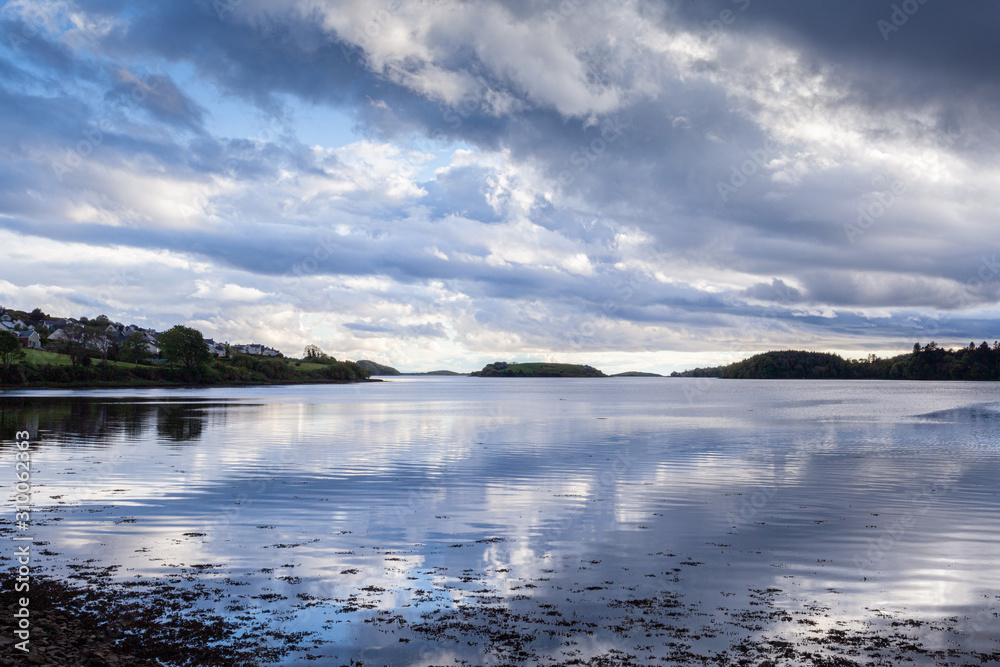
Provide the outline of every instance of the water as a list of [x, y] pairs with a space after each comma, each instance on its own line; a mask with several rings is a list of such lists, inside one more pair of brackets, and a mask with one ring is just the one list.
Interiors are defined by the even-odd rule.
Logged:
[[[942, 664], [949, 648], [972, 665], [1000, 647], [1000, 396], [994, 383], [739, 381], [653, 378], [541, 379], [418, 377], [376, 384], [183, 390], [20, 392], [2, 396], [3, 470], [13, 471], [12, 432], [25, 428], [38, 435], [33, 461], [35, 539], [45, 544], [44, 570], [65, 575], [83, 567], [114, 566], [114, 579], [165, 578], [180, 586], [208, 580], [224, 594], [197, 602], [222, 613], [260, 615], [275, 627], [311, 632], [313, 664], [451, 664], [566, 663], [602, 656], [606, 664], [700, 664], [711, 657], [774, 656], [787, 641], [797, 650], [843, 654], [842, 632], [874, 647], [880, 637], [919, 664]], [[920, 640], [922, 648], [906, 654], [904, 636]], [[9, 495], [14, 473], [0, 476], [0, 490]], [[307, 664], [302, 650], [286, 657], [287, 664]]]

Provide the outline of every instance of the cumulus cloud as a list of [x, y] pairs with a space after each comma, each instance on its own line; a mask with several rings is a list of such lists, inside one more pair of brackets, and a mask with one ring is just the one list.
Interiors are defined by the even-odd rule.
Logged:
[[[160, 324], [198, 323], [217, 338], [254, 337], [294, 352], [313, 339], [335, 354], [436, 367], [440, 357], [474, 365], [494, 355], [647, 353], [663, 371], [676, 359], [777, 346], [905, 348], [911, 338], [989, 338], [1000, 282], [991, 234], [997, 206], [999, 81], [992, 25], [999, 11], [992, 3], [924, 4], [897, 29], [884, 28], [892, 9], [865, 3], [732, 2], [491, 2], [388, 3], [244, 0], [240, 3], [109, 2], [92, 5], [60, 2], [5, 4], [0, 19], [13, 39], [0, 49], [0, 176], [0, 226], [9, 281], [0, 286], [6, 305], [133, 318]], [[107, 259], [124, 251], [152, 267], [138, 281], [107, 290]], [[299, 126], [305, 110], [331, 127]]]

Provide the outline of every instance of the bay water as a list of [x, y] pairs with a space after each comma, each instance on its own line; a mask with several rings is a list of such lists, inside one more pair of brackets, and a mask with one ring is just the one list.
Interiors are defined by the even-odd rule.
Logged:
[[[866, 638], [865, 656], [886, 635], [899, 655], [907, 652], [904, 635], [921, 646], [907, 657], [918, 664], [940, 664], [949, 650], [961, 659], [989, 661], [1000, 645], [1000, 391], [996, 384], [853, 381], [738, 381], [684, 378], [496, 378], [403, 376], [378, 383], [177, 390], [21, 391], [0, 396], [3, 438], [0, 492], [14, 493], [14, 431], [32, 433], [33, 533], [45, 550], [39, 568], [64, 577], [83, 565], [107, 568], [115, 581], [211, 582], [222, 594], [196, 602], [226, 616], [262, 618], [273, 627], [307, 634], [310, 648], [289, 653], [286, 664], [444, 664], [574, 664], [641, 664], [722, 662], [758, 650], [844, 654], [829, 638]], [[14, 535], [11, 502], [3, 529]]]

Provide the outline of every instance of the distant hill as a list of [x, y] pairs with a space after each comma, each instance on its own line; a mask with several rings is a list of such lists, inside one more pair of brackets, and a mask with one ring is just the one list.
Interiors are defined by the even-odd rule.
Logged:
[[918, 343], [914, 345], [913, 352], [883, 359], [871, 354], [865, 359], [845, 359], [836, 354], [790, 350], [765, 352], [726, 366], [671, 373], [671, 377], [714, 377], [738, 379], [893, 379], [916, 380], [1000, 380], [1000, 342], [991, 347], [984, 341], [978, 347], [974, 343], [955, 349], [938, 347], [933, 341], [923, 347]]
[[759, 354], [723, 368], [720, 377], [726, 378], [759, 379], [846, 378], [854, 375], [847, 362], [841, 357], [835, 354], [789, 350]]
[[369, 360], [360, 360], [355, 363], [364, 368], [371, 372], [369, 373], [373, 376], [379, 375], [384, 376], [401, 375], [400, 371], [392, 367]]
[[662, 375], [654, 373], [648, 372], [633, 371], [625, 372], [614, 374], [610, 377], [663, 377]]
[[433, 370], [435, 371], [421, 372], [403, 372], [402, 375], [409, 376], [422, 376], [426, 375], [443, 376], [466, 376], [469, 374], [448, 370]]
[[675, 371], [670, 374], [670, 377], [721, 377], [724, 367], [722, 366], [714, 367], [698, 368], [682, 371]]
[[552, 363], [518, 363], [497, 362], [487, 365], [481, 370], [470, 374], [474, 376], [489, 377], [607, 377], [603, 372], [588, 365]]

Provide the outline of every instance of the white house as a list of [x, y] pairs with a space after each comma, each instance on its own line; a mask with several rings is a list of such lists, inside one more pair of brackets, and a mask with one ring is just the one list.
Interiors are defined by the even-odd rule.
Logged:
[[281, 355], [279, 351], [261, 344], [252, 343], [250, 344], [244, 344], [232, 345], [231, 348], [236, 351], [251, 355], [264, 356], [268, 356], [272, 357]]
[[23, 331], [17, 331], [16, 333], [18, 340], [23, 347], [31, 349], [41, 349], [41, 343], [39, 334], [32, 330], [27, 330]]
[[57, 341], [55, 342], [71, 340], [74, 338], [63, 329], [59, 328], [50, 334], [48, 339], [51, 341]]
[[208, 347], [211, 354], [215, 357], [225, 357], [227, 352], [225, 343], [217, 343], [212, 339], [205, 339], [205, 342]]

